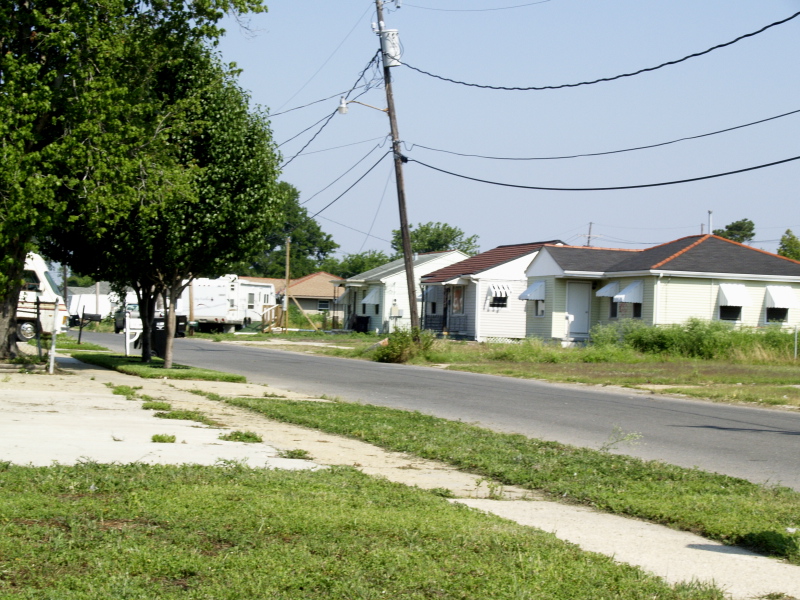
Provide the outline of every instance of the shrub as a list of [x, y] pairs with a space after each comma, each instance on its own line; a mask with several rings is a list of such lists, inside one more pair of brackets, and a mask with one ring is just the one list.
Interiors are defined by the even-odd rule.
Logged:
[[434, 337], [431, 331], [414, 328], [399, 328], [389, 335], [386, 345], [379, 346], [375, 351], [374, 358], [377, 362], [392, 363], [404, 363], [419, 355], [424, 354], [431, 350], [434, 341]]

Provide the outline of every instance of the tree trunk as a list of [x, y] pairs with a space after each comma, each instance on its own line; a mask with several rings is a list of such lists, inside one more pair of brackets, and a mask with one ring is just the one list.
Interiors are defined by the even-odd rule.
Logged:
[[157, 294], [155, 288], [152, 284], [144, 284], [138, 283], [134, 286], [139, 304], [139, 312], [142, 323], [142, 332], [141, 336], [142, 344], [142, 363], [150, 363], [152, 359], [152, 330]]
[[187, 285], [191, 285], [191, 276], [185, 284], [182, 277], [178, 276], [170, 283], [168, 291], [168, 305], [166, 323], [167, 344], [164, 359], [164, 368], [172, 368], [173, 360], [173, 349], [175, 336], [177, 328], [176, 310], [178, 301], [180, 297]]
[[17, 344], [17, 323], [16, 316], [26, 255], [27, 254], [23, 245], [9, 249], [7, 254], [11, 259], [6, 264], [6, 270], [3, 274], [10, 282], [7, 287], [8, 293], [0, 297], [0, 359], [11, 359], [16, 357], [20, 354]]

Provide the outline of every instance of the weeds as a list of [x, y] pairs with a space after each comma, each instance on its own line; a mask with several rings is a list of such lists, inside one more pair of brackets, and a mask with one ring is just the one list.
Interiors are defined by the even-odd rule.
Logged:
[[374, 361], [388, 363], [405, 363], [419, 355], [423, 355], [431, 349], [434, 339], [432, 332], [415, 328], [399, 328], [389, 335], [386, 345], [379, 345], [374, 352]]
[[153, 415], [158, 418], [180, 420], [188, 420], [198, 422], [206, 425], [215, 426], [219, 424], [198, 411], [188, 410], [172, 410], [164, 412], [157, 412]]
[[162, 401], [147, 401], [142, 404], [142, 409], [149, 410], [165, 411], [169, 411], [173, 408], [170, 403]]
[[263, 441], [261, 436], [259, 434], [249, 431], [233, 431], [228, 433], [219, 435], [219, 439], [225, 441], [230, 441], [250, 443], [259, 443]]
[[301, 449], [291, 449], [279, 452], [279, 455], [281, 458], [294, 459], [310, 460], [311, 456], [309, 452], [305, 450]]
[[154, 434], [151, 438], [152, 443], [175, 443], [176, 439], [176, 435], [162, 434]]

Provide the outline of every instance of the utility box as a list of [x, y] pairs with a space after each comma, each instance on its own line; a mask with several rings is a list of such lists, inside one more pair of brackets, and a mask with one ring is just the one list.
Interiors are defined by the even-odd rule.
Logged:
[[384, 67], [390, 67], [401, 66], [400, 57], [401, 59], [401, 51], [398, 30], [394, 29], [387, 29], [380, 32], [381, 45]]

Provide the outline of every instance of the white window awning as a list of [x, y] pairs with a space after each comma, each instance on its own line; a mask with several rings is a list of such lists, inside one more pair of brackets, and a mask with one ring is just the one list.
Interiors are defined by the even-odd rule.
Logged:
[[373, 304], [377, 305], [381, 303], [381, 291], [380, 287], [372, 287], [366, 296], [361, 302], [361, 304]]
[[508, 297], [512, 295], [511, 285], [506, 284], [494, 283], [489, 285], [490, 295], [497, 297]]
[[782, 308], [789, 309], [800, 308], [795, 290], [789, 286], [771, 286], [766, 286], [765, 302], [767, 308]]
[[423, 286], [421, 293], [418, 294], [416, 298], [417, 301], [430, 301], [433, 294], [435, 290], [430, 286]]
[[334, 303], [337, 304], [346, 304], [349, 298], [349, 290], [345, 290], [339, 297], [337, 297]]
[[751, 303], [745, 284], [728, 284], [719, 284], [719, 306], [749, 306]]
[[530, 285], [519, 297], [520, 300], [545, 300], [546, 288], [545, 280], [538, 281]]
[[619, 282], [614, 282], [609, 283], [596, 292], [597, 297], [613, 297], [618, 294], [619, 290]]
[[614, 302], [639, 303], [643, 303], [643, 284], [642, 280], [636, 280], [631, 283], [620, 292], [612, 297]]

